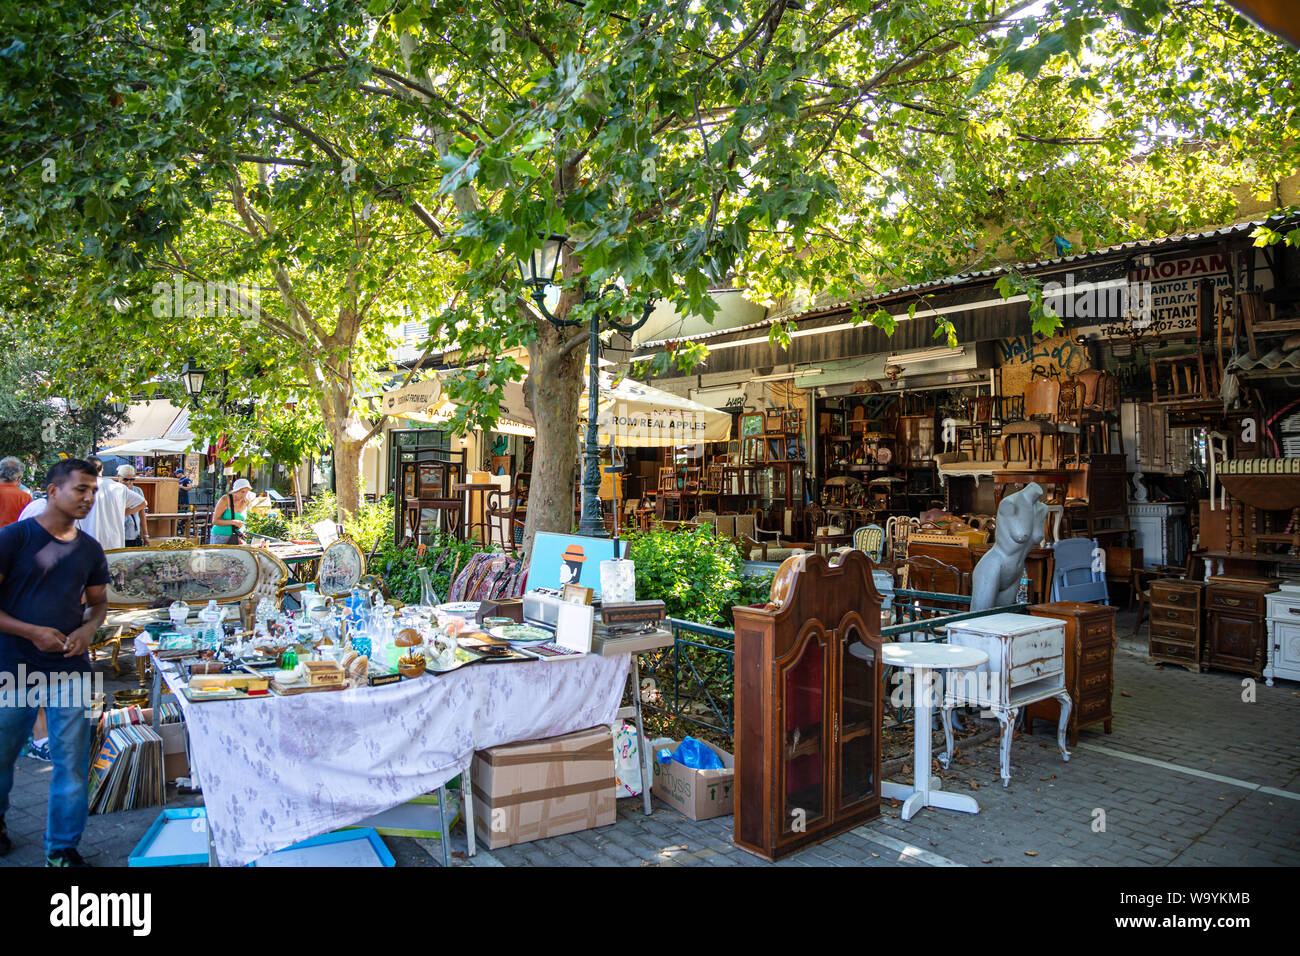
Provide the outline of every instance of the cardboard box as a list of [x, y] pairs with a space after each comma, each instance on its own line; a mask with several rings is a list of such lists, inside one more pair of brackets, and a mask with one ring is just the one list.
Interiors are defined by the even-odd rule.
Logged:
[[718, 755], [725, 767], [720, 770], [694, 770], [676, 762], [661, 764], [653, 756], [664, 746], [673, 751], [680, 741], [659, 739], [654, 741], [652, 753], [653, 776], [652, 794], [693, 820], [705, 820], [733, 813], [734, 793], [734, 755], [706, 742], [701, 741]]
[[613, 744], [608, 725], [551, 738], [505, 745], [474, 753], [471, 775], [476, 833], [492, 849], [613, 824], [616, 817], [615, 778]]
[[191, 776], [188, 758], [188, 737], [185, 722], [161, 724], [156, 731], [163, 740], [164, 756], [164, 780], [169, 782], [178, 778]]

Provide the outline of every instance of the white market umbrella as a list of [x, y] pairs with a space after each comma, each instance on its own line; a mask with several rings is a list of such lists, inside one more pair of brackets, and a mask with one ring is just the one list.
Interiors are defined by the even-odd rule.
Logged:
[[[616, 381], [603, 371], [600, 375], [600, 391], [597, 422], [600, 443], [627, 447], [661, 447], [730, 440], [732, 417], [728, 414], [627, 378]], [[580, 421], [586, 423], [588, 397], [585, 390], [580, 405]]]
[[[604, 445], [614, 444], [620, 447], [663, 447], [729, 440], [731, 428], [731, 415], [626, 378], [619, 380], [602, 371], [599, 378], [598, 441]], [[534, 437], [533, 416], [525, 404], [523, 382], [507, 382], [503, 388], [500, 405], [503, 418], [495, 430]], [[579, 427], [584, 430], [589, 403], [585, 387], [579, 401]], [[445, 414], [444, 420], [454, 414], [455, 404], [448, 398], [449, 413], [440, 408], [430, 410], [430, 414]], [[511, 431], [512, 425], [528, 431]]]
[[[456, 413], [457, 405], [444, 395], [441, 380], [435, 376], [425, 381], [406, 385], [383, 394], [382, 407], [384, 414], [431, 423], [448, 423]], [[535, 429], [530, 425], [503, 414], [494, 428], [495, 432], [535, 438]], [[501, 409], [504, 414], [510, 412], [503, 401]]]
[[147, 438], [134, 440], [118, 446], [102, 449], [103, 453], [121, 456], [129, 456], [152, 457], [162, 455], [175, 455], [186, 454], [190, 449], [192, 439]]

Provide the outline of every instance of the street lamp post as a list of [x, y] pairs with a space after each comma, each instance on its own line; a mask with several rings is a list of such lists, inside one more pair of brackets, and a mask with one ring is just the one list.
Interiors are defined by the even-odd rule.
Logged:
[[[600, 478], [598, 435], [600, 320], [599, 313], [593, 310], [589, 331], [588, 419], [584, 451], [583, 490], [578, 533], [585, 536], [607, 537], [599, 498]], [[559, 235], [541, 236], [542, 248], [531, 251], [527, 261], [518, 259], [518, 268], [524, 283], [531, 287], [531, 296], [539, 312], [557, 329], [580, 324], [579, 320], [557, 319], [546, 305], [547, 290], [553, 286], [567, 238]], [[606, 326], [629, 335], [646, 323], [656, 301], [651, 298], [646, 301], [640, 321], [628, 324], [607, 320]], [[594, 294], [584, 290], [583, 302], [598, 300], [616, 287], [609, 286]]]
[[[191, 358], [185, 361], [181, 370], [181, 378], [186, 394], [190, 398], [192, 406], [196, 409], [200, 407], [199, 398], [203, 391], [208, 372]], [[223, 368], [220, 404], [223, 412], [229, 414], [233, 407], [228, 401], [228, 371]], [[214, 478], [214, 491], [217, 497], [224, 493], [224, 459], [218, 458], [219, 467]]]

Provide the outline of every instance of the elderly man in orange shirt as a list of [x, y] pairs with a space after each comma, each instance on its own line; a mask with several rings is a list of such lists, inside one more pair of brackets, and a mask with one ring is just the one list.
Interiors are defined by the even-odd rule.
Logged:
[[28, 503], [32, 500], [32, 496], [19, 486], [24, 470], [23, 462], [11, 456], [0, 460], [0, 527], [14, 523]]

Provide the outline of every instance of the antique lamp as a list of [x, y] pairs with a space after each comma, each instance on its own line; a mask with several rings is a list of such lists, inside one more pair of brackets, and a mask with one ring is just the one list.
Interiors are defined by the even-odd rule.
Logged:
[[187, 359], [181, 368], [181, 378], [187, 396], [194, 401], [201, 395], [207, 372], [192, 359]]

